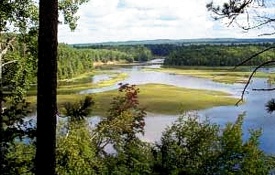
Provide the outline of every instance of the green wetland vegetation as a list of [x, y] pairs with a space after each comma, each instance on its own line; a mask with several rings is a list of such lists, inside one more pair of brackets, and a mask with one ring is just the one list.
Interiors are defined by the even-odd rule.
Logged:
[[[199, 90], [185, 88], [181, 88], [173, 86], [158, 84], [148, 84], [137, 86], [140, 91], [139, 97], [140, 105], [143, 108], [147, 111], [152, 113], [167, 114], [178, 114], [182, 111], [198, 110], [212, 107], [217, 106], [235, 105], [237, 99], [229, 96], [229, 94], [215, 91]], [[94, 95], [95, 105], [94, 112], [97, 114], [104, 115], [108, 108], [113, 97], [119, 95], [116, 89], [112, 91], [98, 93]], [[67, 98], [64, 95], [63, 98]], [[67, 100], [62, 99], [66, 102]]]
[[[154, 113], [165, 114], [178, 114], [183, 111], [197, 110], [209, 108], [216, 106], [222, 106], [233, 105], [237, 102], [237, 98], [233, 98], [230, 94], [218, 91], [202, 90], [183, 88], [168, 85], [158, 84], [148, 84], [144, 85], [138, 85], [137, 87], [140, 91], [140, 98], [141, 106], [145, 108], [146, 111]], [[105, 80], [93, 85], [91, 82], [60, 86], [58, 89], [58, 103], [61, 107], [65, 102], [75, 102], [86, 96], [85, 95], [76, 94], [81, 90], [104, 87], [116, 84], [128, 76], [124, 73], [113, 76], [110, 80]], [[104, 116], [113, 97], [119, 94], [117, 90], [110, 91], [93, 94], [95, 105], [93, 111], [94, 114], [99, 114]], [[29, 96], [28, 98], [33, 104], [35, 101], [35, 96]]]

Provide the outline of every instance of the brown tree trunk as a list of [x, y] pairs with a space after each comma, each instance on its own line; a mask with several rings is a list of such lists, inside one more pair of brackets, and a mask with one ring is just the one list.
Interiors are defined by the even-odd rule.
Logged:
[[41, 174], [49, 175], [55, 175], [56, 159], [55, 151], [56, 147], [56, 119], [57, 109], [56, 98], [57, 76], [57, 44], [58, 46], [57, 37], [58, 13], [58, 0], [40, 0], [39, 9], [39, 25], [38, 48], [38, 69], [37, 82], [38, 86], [37, 93], [37, 146], [35, 162], [35, 175], [43, 175]]

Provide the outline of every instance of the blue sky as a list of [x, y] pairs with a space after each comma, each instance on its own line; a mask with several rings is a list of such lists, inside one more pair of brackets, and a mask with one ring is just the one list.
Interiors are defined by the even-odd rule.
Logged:
[[[59, 35], [58, 33], [59, 42], [64, 42], [69, 44], [76, 43], [92, 43], [112, 41], [146, 40], [159, 39], [181, 39], [204, 38], [223, 38], [227, 37], [242, 38], [253, 38], [258, 37], [259, 30], [256, 30], [245, 32], [235, 25], [227, 26], [225, 20], [221, 21], [214, 21], [210, 14], [205, 7], [210, 0], [91, 0], [86, 4], [81, 6], [78, 13], [79, 19], [77, 28], [73, 33], [69, 30], [68, 26], [62, 25], [59, 26]], [[218, 3], [225, 0], [217, 0], [213, 1]], [[270, 9], [268, 10], [274, 12], [275, 9]]]

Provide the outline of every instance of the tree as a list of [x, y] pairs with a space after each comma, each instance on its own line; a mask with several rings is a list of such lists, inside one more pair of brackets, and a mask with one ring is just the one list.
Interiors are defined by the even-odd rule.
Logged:
[[157, 143], [154, 152], [154, 161], [155, 159], [154, 171], [158, 174], [195, 174], [197, 175], [204, 174], [267, 174], [274, 168], [272, 157], [266, 156], [259, 147], [259, 138], [261, 134], [260, 130], [251, 130], [249, 138], [245, 141], [243, 141], [243, 132], [242, 128], [243, 120], [243, 115], [239, 116], [235, 123], [227, 123], [223, 129], [219, 126], [210, 122], [209, 120], [205, 120], [201, 121], [197, 116], [187, 115], [189, 116], [182, 116], [168, 128], [164, 132], [159, 143]]
[[[9, 54], [11, 50], [14, 50], [16, 44], [20, 39], [25, 47], [26, 42], [25, 38], [35, 27], [37, 23], [36, 7], [34, 3], [30, 0], [24, 0], [20, 1], [16, 0], [12, 1], [6, 0], [0, 1], [0, 76], [0, 145], [0, 174], [6, 174], [4, 169], [8, 167], [5, 163], [6, 155], [7, 151], [11, 144], [9, 142], [13, 141], [17, 136], [22, 136], [21, 128], [15, 128], [15, 122], [22, 122], [22, 118], [18, 117], [25, 114], [23, 109], [19, 115], [20, 107], [17, 106], [22, 105], [22, 91], [27, 83], [29, 81], [24, 78], [28, 77], [28, 68], [24, 67], [27, 65], [27, 61], [25, 60], [26, 65], [17, 66], [21, 61], [28, 57], [29, 59], [33, 58], [28, 54], [24, 54], [20, 55], [20, 52], [15, 52], [12, 59], [9, 59]], [[7, 101], [13, 102], [8, 106], [4, 103]], [[4, 106], [7, 110], [3, 111]], [[24, 79], [27, 81], [20, 81]]]
[[[79, 17], [75, 16], [79, 6], [88, 0], [65, 0], [55, 1], [40, 1], [40, 9], [38, 9], [37, 2], [33, 0], [1, 0], [0, 6], [0, 75], [6, 75], [0, 78], [0, 142], [1, 146], [0, 157], [0, 174], [2, 174], [3, 161], [5, 158], [3, 150], [7, 150], [3, 145], [3, 140], [7, 133], [12, 129], [20, 130], [21, 128], [15, 128], [14, 123], [18, 122], [21, 123], [22, 119], [25, 115], [25, 111], [20, 108], [25, 108], [25, 105], [21, 103], [24, 87], [28, 83], [29, 68], [25, 65], [32, 67], [36, 72], [38, 22], [41, 27], [39, 31], [39, 71], [38, 75], [40, 91], [42, 96], [38, 95], [39, 106], [38, 127], [38, 153], [36, 157], [36, 163], [40, 165], [44, 165], [52, 168], [44, 168], [49, 171], [44, 171], [38, 165], [37, 173], [41, 172], [46, 173], [50, 171], [54, 172], [54, 157], [55, 127], [55, 115], [53, 116], [53, 111], [57, 112], [56, 107], [56, 60], [58, 9], [64, 17], [64, 23], [69, 24], [72, 30], [76, 28], [76, 22]], [[43, 140], [50, 145], [49, 149], [49, 153], [50, 160], [46, 159], [50, 164], [45, 163], [41, 164], [41, 158], [47, 154], [43, 154], [44, 150], [41, 150], [43, 144]], [[7, 97], [6, 87], [9, 89], [8, 96], [13, 101], [6, 112], [2, 111], [2, 105], [8, 106], [3, 103]], [[16, 43], [22, 53], [17, 54], [14, 50]], [[8, 68], [2, 69], [3, 65], [12, 65], [8, 63], [16, 63], [21, 66], [4, 66]], [[19, 59], [9, 60], [14, 55]], [[42, 134], [49, 131], [45, 138], [41, 138], [46, 135]], [[49, 143], [47, 139], [53, 139]], [[38, 17], [38, 10], [40, 10], [40, 14]], [[11, 139], [17, 138], [14, 135]], [[18, 70], [22, 71], [20, 75]], [[47, 113], [51, 115], [46, 117]], [[16, 118], [11, 120], [12, 116]], [[23, 57], [25, 60], [20, 61]], [[4, 116], [7, 120], [3, 120]], [[49, 83], [44, 83], [44, 80]], [[46, 125], [43, 125], [43, 120]], [[25, 64], [30, 63], [31, 65]], [[6, 121], [8, 121], [8, 126]]]
[[97, 142], [98, 152], [103, 155], [107, 155], [104, 149], [108, 145], [112, 144], [117, 152], [123, 151], [125, 147], [132, 142], [138, 140], [137, 134], [143, 134], [145, 125], [144, 118], [146, 115], [144, 109], [140, 108], [138, 100], [138, 96], [139, 90], [135, 85], [123, 84], [119, 84], [120, 86], [119, 90], [122, 94], [113, 98], [106, 118], [99, 122], [97, 126], [96, 131]]
[[56, 156], [55, 152], [56, 146], [56, 118], [58, 114], [57, 107], [57, 101], [56, 97], [57, 93], [57, 49], [58, 43], [57, 38], [58, 16], [58, 9], [62, 10], [65, 23], [68, 23], [72, 30], [74, 30], [76, 26], [76, 22], [78, 18], [74, 16], [77, 11], [79, 5], [87, 1], [86, 0], [72, 1], [64, 0], [60, 2], [60, 6], [58, 6], [58, 0], [41, 0], [39, 4], [39, 25], [38, 48], [38, 64], [37, 83], [38, 87], [37, 92], [37, 143], [35, 168], [36, 174], [49, 174], [47, 175], [55, 174], [56, 160]]
[[[206, 5], [207, 9], [213, 14], [214, 19], [218, 20], [221, 19], [228, 19], [228, 25], [235, 23], [244, 30], [247, 31], [254, 29], [260, 29], [267, 28], [268, 30], [260, 34], [260, 36], [267, 35], [274, 35], [275, 23], [274, 13], [268, 13], [262, 10], [267, 8], [274, 7], [274, 2], [267, 0], [229, 0], [224, 2], [223, 6], [217, 5], [212, 1]], [[242, 92], [240, 100], [235, 104], [237, 105], [243, 100], [245, 92], [253, 77], [257, 70], [265, 66], [274, 64], [275, 60], [269, 60], [258, 65], [254, 69], [250, 75], [244, 88]], [[274, 50], [275, 46], [273, 45], [266, 48], [252, 55], [246, 59], [235, 66], [236, 67], [240, 66], [253, 59], [259, 55], [269, 50]], [[266, 105], [268, 112], [272, 113], [275, 108], [275, 100], [271, 99]], [[274, 91], [275, 88], [265, 88], [263, 89], [253, 89], [259, 91]], [[238, 22], [239, 18], [243, 22], [241, 23]]]
[[58, 46], [57, 37], [58, 13], [58, 0], [40, 0], [39, 9], [39, 25], [38, 48], [38, 65], [37, 82], [38, 86], [37, 93], [37, 133], [36, 158], [35, 162], [36, 174], [42, 174], [55, 175], [55, 164], [56, 130], [57, 102], [56, 103], [57, 74], [57, 44]]

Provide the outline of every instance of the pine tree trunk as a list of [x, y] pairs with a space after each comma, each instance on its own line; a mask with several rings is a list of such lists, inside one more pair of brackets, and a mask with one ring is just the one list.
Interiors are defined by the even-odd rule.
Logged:
[[56, 162], [55, 158], [56, 140], [56, 119], [57, 109], [56, 98], [57, 76], [57, 48], [58, 42], [57, 42], [58, 8], [58, 0], [40, 0], [39, 9], [39, 26], [38, 49], [38, 69], [37, 82], [38, 86], [37, 93], [37, 146], [35, 164], [35, 174], [38, 175], [46, 174], [47, 175], [54, 175], [55, 173]]

